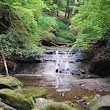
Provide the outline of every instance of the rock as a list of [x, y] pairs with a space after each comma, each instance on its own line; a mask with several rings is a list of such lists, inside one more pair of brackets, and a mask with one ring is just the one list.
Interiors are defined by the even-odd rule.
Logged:
[[21, 93], [15, 90], [6, 89], [2, 89], [1, 91], [0, 89], [0, 98], [2, 99], [2, 103], [3, 101], [4, 103], [9, 105], [13, 107], [18, 110], [30, 110], [34, 108], [35, 106], [35, 104], [32, 98], [25, 95], [26, 94], [21, 94]]
[[0, 110], [17, 110], [15, 108], [11, 107], [8, 105], [7, 105], [4, 103], [0, 101]]
[[35, 54], [32, 55], [25, 58], [23, 58], [15, 59], [16, 62], [23, 63], [40, 63], [41, 61], [40, 56]]
[[81, 69], [80, 70], [81, 74], [85, 74], [86, 73], [85, 70]]
[[86, 102], [86, 101], [82, 99], [83, 100], [77, 100], [77, 102], [78, 104]]
[[96, 109], [101, 110], [107, 110], [105, 109], [98, 109], [101, 108], [103, 106], [110, 106], [110, 95], [104, 95], [106, 96], [101, 96], [97, 98], [95, 95], [95, 98], [91, 100], [88, 104], [88, 106], [90, 106], [92, 110], [98, 110]]
[[36, 98], [36, 105], [39, 106], [43, 105], [44, 104], [52, 104], [54, 100], [50, 99], [40, 98]]
[[17, 79], [11, 76], [6, 76], [0, 75], [0, 89], [4, 88], [17, 89], [22, 88], [20, 87], [24, 85]]
[[97, 109], [98, 110], [110, 110], [110, 106], [103, 106]]

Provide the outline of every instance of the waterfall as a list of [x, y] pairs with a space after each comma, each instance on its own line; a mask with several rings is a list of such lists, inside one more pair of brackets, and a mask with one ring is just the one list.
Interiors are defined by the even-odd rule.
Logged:
[[45, 66], [45, 70], [43, 71], [46, 71], [42, 74], [44, 74], [46, 79], [51, 81], [51, 85], [52, 83], [55, 87], [55, 88], [59, 89], [57, 88], [62, 88], [64, 89], [68, 87], [68, 83], [69, 83], [67, 76], [68, 75], [70, 74], [69, 67], [70, 67], [69, 62], [69, 57], [70, 53], [68, 50], [67, 52], [63, 51], [61, 55], [60, 51], [56, 50], [54, 54], [53, 52], [53, 57], [51, 58], [52, 62], [47, 63]]
[[38, 63], [27, 64], [27, 65], [23, 63], [18, 69], [17, 74], [15, 75], [19, 76], [23, 76], [27, 78], [26, 81], [27, 81], [26, 85], [29, 81], [30, 83], [31, 81], [32, 85], [37, 85], [45, 87], [52, 87], [56, 88], [57, 91], [61, 90], [61, 89], [65, 91], [66, 90], [71, 89], [75, 82], [76, 85], [77, 79], [75, 76], [76, 75], [80, 76], [78, 75], [81, 73], [80, 69], [84, 67], [83, 66], [80, 60], [83, 53], [83, 51], [75, 49], [76, 50], [70, 50], [70, 48], [62, 47], [64, 48], [60, 48], [56, 47], [58, 48], [48, 48], [44, 53], [40, 55], [41, 61], [38, 65]]

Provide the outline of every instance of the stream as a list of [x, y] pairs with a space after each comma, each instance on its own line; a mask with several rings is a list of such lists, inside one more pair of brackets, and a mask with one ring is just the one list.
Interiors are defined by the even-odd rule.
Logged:
[[83, 70], [84, 66], [81, 62], [83, 51], [79, 50], [70, 50], [70, 48], [47, 48], [44, 54], [38, 55], [40, 56], [39, 58], [41, 62], [39, 63], [19, 63], [21, 64], [17, 67], [15, 77], [16, 75], [19, 79], [21, 77], [23, 80], [23, 82], [26, 81], [24, 84], [26, 85], [24, 86], [42, 86], [46, 87], [47, 86], [51, 86], [55, 88], [57, 89], [55, 90], [61, 89], [70, 90], [74, 84], [77, 84], [78, 78], [76, 78], [76, 76], [79, 77], [81, 76], [81, 72], [83, 72], [86, 70]]
[[[33, 87], [44, 87], [49, 89], [51, 93], [52, 92], [53, 92], [53, 96], [49, 97], [57, 101], [66, 101], [71, 100], [69, 101], [77, 100], [75, 101], [81, 100], [85, 100], [84, 97], [88, 97], [93, 95], [95, 96], [96, 94], [105, 95], [110, 93], [110, 83], [109, 85], [110, 78], [99, 78], [89, 74], [87, 70], [86, 71], [87, 64], [83, 62], [82, 61], [82, 56], [84, 53], [84, 51], [80, 50], [70, 50], [70, 48], [62, 47], [64, 48], [57, 48], [47, 47], [45, 53], [39, 55], [40, 62], [28, 63], [20, 63], [19, 65], [14, 72], [12, 72], [14, 76], [24, 83], [24, 88]], [[57, 95], [59, 97], [54, 97]]]

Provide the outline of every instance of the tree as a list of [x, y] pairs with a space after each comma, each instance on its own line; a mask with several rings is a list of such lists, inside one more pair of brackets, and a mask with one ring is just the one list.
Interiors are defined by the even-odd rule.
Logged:
[[69, 19], [70, 12], [69, 5], [69, 0], [67, 0], [66, 8], [65, 13], [65, 18]]
[[4, 66], [6, 71], [6, 75], [9, 76], [8, 68], [6, 60], [4, 53], [4, 51], [2, 45], [2, 37], [4, 37], [4, 35], [0, 35], [0, 52], [2, 56], [4, 64]]
[[75, 31], [78, 35], [77, 34], [77, 39], [75, 45], [73, 46], [81, 46], [83, 45], [85, 47], [89, 46], [89, 42], [94, 42], [102, 38], [103, 36], [104, 38], [103, 34], [105, 30], [109, 28], [110, 24], [110, 1], [108, 0], [104, 1], [106, 0], [95, 0], [97, 1], [91, 0], [85, 0], [82, 2], [80, 1], [81, 4], [79, 8], [78, 9], [78, 14], [77, 14], [72, 18], [71, 23], [71, 24], [70, 28]]
[[[24, 1], [19, 0], [13, 1], [15, 0], [0, 0], [0, 11], [1, 12], [5, 12], [4, 13], [3, 15], [0, 14], [0, 19], [3, 25], [3, 20], [11, 23], [6, 27], [8, 27], [3, 34], [4, 34], [8, 37], [4, 37], [2, 42], [3, 48], [5, 55], [11, 55], [15, 54], [24, 55], [29, 55], [31, 53], [37, 53], [41, 51], [42, 51], [42, 49], [38, 47], [40, 38], [39, 37], [39, 30], [37, 22], [42, 16], [42, 12], [45, 7], [46, 9], [46, 6], [43, 1], [44, 0], [22, 0]], [[9, 13], [8, 17], [7, 14], [7, 13]], [[4, 25], [5, 27], [5, 24]]]

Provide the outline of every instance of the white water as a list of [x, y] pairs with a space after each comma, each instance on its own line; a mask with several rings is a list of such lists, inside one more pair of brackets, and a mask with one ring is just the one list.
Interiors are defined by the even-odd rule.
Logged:
[[[23, 65], [21, 68], [17, 75], [31, 77], [33, 78], [31, 80], [33, 85], [36, 85], [50, 87], [55, 87], [57, 91], [66, 91], [72, 87], [72, 85], [76, 85], [77, 81], [75, 76], [74, 78], [74, 74], [79, 74], [80, 70], [81, 62], [79, 61], [77, 61], [81, 59], [82, 52], [77, 50], [72, 51], [68, 48], [54, 48], [56, 49], [51, 48], [46, 51], [48, 53], [45, 53], [41, 55], [41, 60], [42, 62], [38, 64], [36, 62], [34, 65], [30, 65], [30, 68], [29, 65], [23, 67]], [[34, 80], [36, 79], [37, 79], [35, 83]]]
[[60, 54], [60, 51], [56, 50], [51, 59], [53, 61], [51, 62], [46, 63], [44, 70], [43, 74], [42, 72], [43, 75], [46, 79], [47, 80], [51, 82], [51, 84], [55, 86], [55, 88], [60, 89], [66, 90], [69, 89], [69, 85], [70, 79], [69, 80], [68, 75], [71, 75], [69, 69], [70, 71], [70, 66], [69, 59], [71, 62], [71, 58], [70, 60], [69, 55], [72, 55], [68, 52], [70, 51], [66, 52], [64, 50], [63, 54]]

